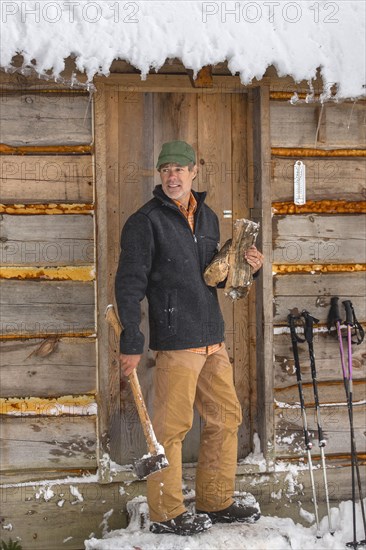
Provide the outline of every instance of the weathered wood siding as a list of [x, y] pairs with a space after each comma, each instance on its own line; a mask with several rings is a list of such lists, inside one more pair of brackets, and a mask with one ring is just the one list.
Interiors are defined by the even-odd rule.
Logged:
[[[364, 210], [366, 166], [366, 141], [364, 120], [366, 109], [365, 103], [324, 104], [291, 104], [285, 101], [271, 101], [272, 184], [271, 188], [272, 202], [276, 204], [273, 219], [273, 262], [276, 266], [273, 284], [274, 302], [275, 411], [276, 453], [281, 456], [305, 454], [297, 384], [289, 331], [285, 329], [287, 315], [292, 308], [306, 309], [319, 320], [320, 331], [326, 326], [331, 296], [339, 296], [342, 315], [342, 300], [351, 299], [360, 322], [366, 323], [365, 297], [366, 293], [366, 279], [365, 275], [366, 255], [365, 231], [366, 223]], [[328, 444], [326, 450], [329, 456], [350, 455], [349, 424], [338, 343], [334, 330], [330, 334], [325, 331], [315, 333], [314, 343], [323, 425]], [[354, 416], [357, 451], [363, 454], [366, 449], [365, 425], [366, 359], [364, 345], [353, 346]], [[290, 214], [281, 214], [281, 203], [293, 204], [293, 167], [297, 160], [303, 161], [306, 168], [306, 183], [307, 213], [296, 213], [295, 206]], [[308, 416], [310, 430], [314, 436], [314, 455], [318, 454], [314, 401], [307, 344], [299, 344], [299, 353], [303, 374], [305, 401], [309, 409]], [[307, 153], [308, 148], [322, 152], [325, 156], [308, 158]], [[343, 157], [333, 153], [333, 149], [343, 149]], [[295, 272], [300, 265], [302, 272]]]
[[51, 93], [47, 94], [27, 92], [10, 94], [2, 93], [0, 101], [1, 118], [0, 135], [0, 142], [10, 146], [31, 145], [70, 145], [87, 144], [91, 142], [91, 103], [89, 94], [78, 95], [63, 93]]
[[[80, 154], [80, 145], [88, 150], [92, 142], [91, 95], [70, 90], [28, 90], [15, 86], [1, 94], [0, 118], [2, 153], [0, 160], [0, 202], [3, 206], [0, 222], [0, 257], [2, 268], [0, 279], [1, 324], [0, 328], [1, 380], [1, 476], [12, 481], [25, 480], [65, 472], [81, 472], [96, 469], [96, 341], [94, 284], [95, 274], [95, 250], [93, 208], [94, 198], [94, 157], [89, 154]], [[21, 155], [16, 153], [19, 146], [23, 147]]]
[[1, 202], [6, 204], [23, 203], [48, 203], [52, 202], [63, 203], [71, 203], [75, 202], [88, 203], [93, 203], [93, 178], [94, 170], [92, 157], [88, 155], [50, 155], [44, 156], [38, 155], [26, 156], [4, 155], [0, 157], [0, 179], [2, 183], [1, 194]]
[[47, 354], [43, 356], [42, 350], [45, 340], [37, 338], [13, 340], [4, 340], [0, 342], [0, 397], [4, 398], [36, 396], [41, 397], [55, 397], [67, 395], [78, 395], [96, 392], [96, 355], [94, 338], [85, 338], [65, 337], [52, 341]]
[[94, 248], [93, 219], [92, 215], [20, 215], [20, 216], [4, 214], [0, 222], [0, 261], [2, 265], [15, 266], [56, 266], [89, 265], [94, 263]]
[[334, 148], [366, 148], [366, 129], [364, 124], [365, 106], [357, 103], [325, 104], [321, 106], [317, 103], [301, 104], [292, 105], [288, 102], [275, 101], [271, 102], [271, 125], [272, 147], [291, 147], [310, 148], [315, 147], [327, 149]]

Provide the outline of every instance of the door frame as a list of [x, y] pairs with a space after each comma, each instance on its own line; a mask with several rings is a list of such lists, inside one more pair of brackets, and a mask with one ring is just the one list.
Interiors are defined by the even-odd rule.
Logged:
[[[251, 316], [256, 315], [256, 322], [249, 325], [251, 376], [256, 376], [257, 406], [253, 412], [254, 428], [258, 433], [264, 455], [271, 461], [274, 451], [273, 343], [272, 304], [273, 300], [272, 275], [272, 245], [270, 167], [269, 82], [264, 79], [259, 86], [243, 87], [238, 77], [213, 76], [213, 88], [193, 88], [188, 75], [151, 75], [144, 81], [136, 74], [113, 74], [106, 78], [95, 78], [96, 92], [93, 105], [94, 119], [95, 210], [96, 220], [95, 226], [96, 264], [97, 273], [96, 280], [97, 356], [98, 444], [97, 448], [100, 482], [110, 483], [110, 429], [113, 412], [113, 394], [120, 389], [117, 382], [118, 366], [115, 361], [109, 365], [110, 347], [117, 352], [118, 343], [105, 321], [105, 311], [108, 304], [108, 290], [105, 282], [108, 275], [108, 251], [119, 243], [111, 243], [108, 236], [107, 179], [107, 139], [108, 123], [107, 100], [111, 94], [143, 92], [216, 93], [249, 93], [248, 116], [248, 173], [250, 185], [250, 208], [251, 218], [262, 223], [258, 245], [265, 253], [266, 261], [255, 284], [255, 292], [251, 293], [249, 304]], [[112, 191], [109, 184], [108, 193]]]

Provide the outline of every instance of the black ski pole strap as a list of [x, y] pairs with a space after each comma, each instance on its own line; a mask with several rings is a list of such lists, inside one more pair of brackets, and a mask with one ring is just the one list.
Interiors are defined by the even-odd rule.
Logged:
[[319, 320], [311, 316], [309, 312], [307, 310], [303, 310], [301, 314], [305, 321], [304, 332], [305, 339], [308, 343], [312, 343], [313, 341], [313, 325], [318, 323], [320, 321]]
[[331, 298], [331, 303], [329, 313], [328, 312], [327, 325], [328, 330], [329, 332], [334, 325], [336, 327], [338, 322], [341, 323], [341, 319], [339, 311], [339, 307], [338, 303], [339, 297], [335, 296]]
[[318, 433], [319, 447], [325, 447], [326, 441], [324, 437], [323, 430], [321, 425], [320, 412], [320, 404], [318, 391], [317, 378], [316, 368], [313, 344], [313, 325], [319, 323], [319, 320], [311, 316], [307, 310], [303, 310], [301, 314], [304, 319], [305, 323], [304, 330], [305, 339], [308, 345], [310, 363], [313, 388], [316, 412], [318, 429]]
[[302, 385], [301, 370], [298, 349], [298, 342], [304, 342], [305, 340], [299, 337], [296, 332], [295, 321], [299, 320], [300, 316], [298, 313], [294, 314], [290, 313], [287, 318], [288, 324], [290, 329], [292, 345], [296, 374], [298, 389], [299, 393], [300, 405], [302, 415], [303, 423], [303, 428], [305, 443], [307, 450], [310, 451], [312, 447], [312, 443], [310, 440], [310, 435], [307, 426], [304, 397]]
[[352, 336], [356, 336], [356, 340], [351, 340], [353, 344], [357, 344], [358, 345], [362, 343], [364, 339], [364, 330], [362, 326], [358, 321], [356, 317], [352, 302], [350, 300], [346, 300], [342, 302], [344, 306], [346, 313], [346, 317], [345, 324], [353, 327], [353, 332]]
[[291, 339], [294, 344], [294, 342], [298, 342], [302, 343], [305, 342], [305, 339], [301, 338], [296, 331], [296, 327], [295, 322], [301, 320], [300, 314], [294, 315], [296, 314], [290, 313], [287, 317], [288, 325], [290, 329]]

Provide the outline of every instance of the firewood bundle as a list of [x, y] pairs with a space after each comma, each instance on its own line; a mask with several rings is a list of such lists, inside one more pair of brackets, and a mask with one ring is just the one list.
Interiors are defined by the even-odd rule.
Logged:
[[244, 256], [245, 251], [255, 243], [259, 230], [259, 224], [250, 220], [244, 219], [239, 219], [234, 223], [233, 238], [226, 242], [205, 270], [204, 275], [205, 282], [209, 286], [215, 286], [226, 279], [224, 294], [234, 301], [247, 295], [253, 280], [252, 269]]

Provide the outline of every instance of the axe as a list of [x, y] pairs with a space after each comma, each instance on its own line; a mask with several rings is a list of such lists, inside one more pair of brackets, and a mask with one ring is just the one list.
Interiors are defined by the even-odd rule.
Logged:
[[[165, 454], [164, 448], [157, 441], [142, 393], [136, 370], [135, 368], [128, 377], [134, 399], [148, 447], [149, 454], [135, 461], [134, 467], [137, 477], [141, 479], [168, 466], [169, 464]], [[122, 328], [115, 312], [114, 305], [108, 305], [105, 313], [105, 317], [107, 321], [113, 329], [118, 340]]]

